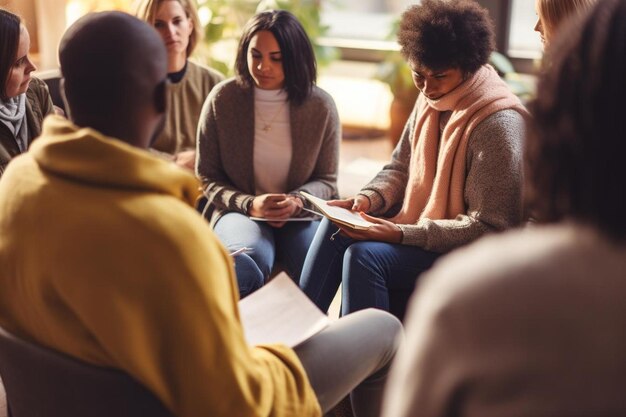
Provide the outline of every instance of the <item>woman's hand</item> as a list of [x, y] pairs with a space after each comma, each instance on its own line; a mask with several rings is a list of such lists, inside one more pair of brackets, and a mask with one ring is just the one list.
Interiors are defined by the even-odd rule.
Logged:
[[330, 200], [326, 203], [331, 206], [336, 206], [344, 208], [348, 210], [362, 212], [367, 213], [370, 208], [370, 200], [366, 196], [362, 195], [358, 195], [352, 198], [341, 200]]
[[187, 169], [193, 171], [195, 170], [195, 166], [196, 154], [195, 150], [187, 150], [177, 153], [174, 157], [174, 162], [179, 166]]
[[395, 243], [401, 243], [403, 234], [400, 228], [394, 223], [388, 220], [371, 216], [361, 212], [360, 214], [364, 219], [376, 224], [365, 230], [354, 229], [338, 224], [335, 225], [341, 230], [341, 233], [355, 240], [368, 240]]
[[249, 209], [247, 214], [254, 217], [259, 217], [273, 220], [267, 223], [273, 227], [279, 228], [286, 224], [284, 220], [299, 214], [303, 206], [302, 200], [295, 196], [283, 194], [264, 194], [255, 197]]

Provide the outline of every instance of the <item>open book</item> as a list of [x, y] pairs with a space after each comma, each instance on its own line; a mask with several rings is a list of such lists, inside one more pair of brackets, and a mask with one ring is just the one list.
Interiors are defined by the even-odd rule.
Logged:
[[357, 213], [337, 206], [331, 206], [324, 200], [302, 191], [299, 192], [320, 211], [321, 215], [322, 214], [330, 220], [350, 228], [364, 230], [375, 224], [364, 219]]
[[283, 272], [278, 275], [266, 285], [243, 299], [239, 303], [240, 316], [246, 340], [252, 346], [262, 344], [281, 343], [293, 348], [303, 342], [329, 325], [330, 319], [318, 309], [290, 278]]

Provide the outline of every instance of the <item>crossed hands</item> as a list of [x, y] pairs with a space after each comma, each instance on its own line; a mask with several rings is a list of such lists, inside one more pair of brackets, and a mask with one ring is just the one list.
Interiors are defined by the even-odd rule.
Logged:
[[174, 162], [179, 166], [187, 169], [194, 172], [195, 166], [196, 153], [194, 149], [188, 150], [182, 151], [174, 155]]
[[262, 194], [254, 198], [247, 214], [251, 216], [264, 218], [273, 220], [266, 222], [271, 226], [277, 228], [284, 226], [285, 220], [300, 213], [303, 207], [303, 203], [301, 199], [295, 196], [286, 194]]
[[337, 223], [334, 224], [340, 229], [342, 234], [356, 240], [367, 240], [394, 243], [401, 243], [403, 234], [400, 228], [394, 223], [388, 220], [371, 216], [365, 213], [370, 210], [370, 200], [366, 197], [362, 195], [358, 195], [355, 197], [342, 200], [331, 200], [327, 202], [330, 206], [335, 206], [358, 212], [362, 218], [376, 224], [364, 230], [353, 229]]

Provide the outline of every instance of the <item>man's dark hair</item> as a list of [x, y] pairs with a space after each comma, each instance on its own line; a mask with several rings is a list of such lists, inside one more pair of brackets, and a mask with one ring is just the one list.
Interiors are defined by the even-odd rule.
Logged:
[[398, 35], [398, 41], [401, 47], [401, 52], [405, 58], [433, 71], [438, 71], [453, 68], [457, 68], [466, 74], [473, 74], [483, 65], [487, 63], [495, 45], [493, 24], [489, 17], [488, 11], [471, 0], [423, 0], [421, 4], [412, 6], [403, 13], [400, 24]]
[[528, 135], [526, 164], [527, 198], [532, 214], [545, 221], [557, 221], [569, 218], [597, 227], [607, 235], [619, 240], [626, 240], [626, 170], [623, 166], [626, 153], [626, 118], [623, 105], [626, 90], [626, 0], [604, 0], [596, 6], [588, 17], [576, 20], [562, 30], [549, 51], [548, 67], [539, 82], [538, 95], [531, 107], [535, 117]]
[[8, 80], [9, 73], [15, 62], [19, 41], [21, 26], [21, 21], [19, 17], [8, 11], [0, 8], [0, 98], [4, 100], [9, 99], [6, 95], [6, 87]]
[[155, 96], [155, 85], [161, 83], [166, 71], [166, 52], [162, 41], [154, 29], [144, 22], [130, 15], [120, 12], [101, 12], [90, 14], [80, 19], [67, 30], [61, 41], [59, 49], [59, 59], [64, 80], [64, 90], [73, 121], [78, 117], [83, 123], [104, 133], [118, 121], [132, 117], [144, 107], [159, 104]]
[[248, 68], [247, 61], [248, 47], [255, 34], [260, 31], [269, 31], [274, 35], [281, 51], [283, 69], [285, 77], [285, 89], [288, 95], [288, 99], [296, 104], [300, 104], [308, 97], [316, 80], [316, 64], [315, 57], [311, 43], [303, 27], [294, 15], [287, 11], [281, 10], [274, 10], [258, 13], [248, 22], [239, 43], [235, 66], [237, 81], [242, 85], [249, 88], [253, 86], [254, 82]]

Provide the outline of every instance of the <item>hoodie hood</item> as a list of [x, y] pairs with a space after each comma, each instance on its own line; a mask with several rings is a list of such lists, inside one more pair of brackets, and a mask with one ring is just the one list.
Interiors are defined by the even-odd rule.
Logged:
[[96, 187], [124, 188], [171, 195], [193, 206], [200, 193], [200, 183], [194, 176], [170, 162], [162, 160], [145, 150], [130, 145], [117, 139], [106, 136], [90, 128], [81, 128], [60, 116], [50, 116], [45, 119], [41, 137], [32, 144], [30, 152], [42, 170], [54, 175], [62, 176], [67, 180], [88, 183]]

